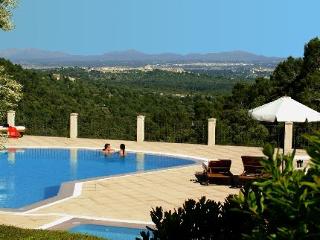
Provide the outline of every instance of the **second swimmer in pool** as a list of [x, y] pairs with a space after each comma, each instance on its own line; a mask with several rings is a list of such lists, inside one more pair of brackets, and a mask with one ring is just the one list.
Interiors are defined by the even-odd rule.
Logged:
[[121, 144], [120, 146], [119, 155], [122, 156], [126, 156], [125, 145], [126, 144]]

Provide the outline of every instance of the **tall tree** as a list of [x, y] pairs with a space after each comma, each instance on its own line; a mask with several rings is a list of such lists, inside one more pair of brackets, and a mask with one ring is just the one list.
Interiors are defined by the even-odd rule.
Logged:
[[17, 4], [17, 0], [0, 0], [0, 29], [7, 31], [12, 29], [14, 26], [11, 19], [12, 15], [12, 9], [14, 9], [15, 8]]
[[18, 83], [9, 75], [5, 72], [5, 68], [2, 66], [0, 66], [0, 116], [6, 111], [15, 107], [16, 107], [22, 96], [22, 86]]
[[[0, 118], [3, 117], [3, 113], [11, 108], [14, 108], [20, 100], [22, 96], [22, 86], [17, 82], [11, 76], [6, 73], [5, 67], [0, 65]], [[13, 28], [13, 24], [11, 19], [12, 13], [12, 9], [16, 7], [17, 1], [15, 0], [0, 0], [0, 30], [8, 31]]]
[[320, 69], [320, 40], [318, 37], [311, 40], [305, 45], [304, 50], [304, 61], [302, 74], [302, 78], [306, 77], [306, 75], [311, 74], [312, 74], [316, 71], [319, 71]]
[[303, 65], [302, 70], [300, 75], [294, 83], [293, 85], [296, 95], [296, 99], [311, 107], [315, 108], [316, 110], [320, 110], [319, 104], [320, 102], [320, 92], [319, 94], [320, 88], [320, 38], [314, 38], [308, 42], [305, 46], [304, 51]]
[[273, 85], [275, 89], [274, 89], [277, 96], [282, 96], [286, 95], [294, 97], [295, 93], [295, 89], [293, 89], [294, 82], [296, 81], [299, 76], [300, 76], [303, 63], [303, 61], [301, 58], [297, 58], [289, 57], [284, 61], [279, 64], [271, 76], [272, 85]]

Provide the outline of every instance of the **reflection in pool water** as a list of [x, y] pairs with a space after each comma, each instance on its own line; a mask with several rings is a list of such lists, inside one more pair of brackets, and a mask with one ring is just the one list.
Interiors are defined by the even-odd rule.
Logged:
[[165, 168], [186, 165], [194, 163], [194, 161], [172, 157], [157, 155], [138, 153], [130, 153], [124, 158], [115, 153], [111, 155], [105, 155], [99, 150], [73, 149], [9, 149], [0, 153], [0, 208], [19, 208], [57, 195], [60, 188], [61, 183], [71, 181], [88, 178], [147, 171], [149, 170]]

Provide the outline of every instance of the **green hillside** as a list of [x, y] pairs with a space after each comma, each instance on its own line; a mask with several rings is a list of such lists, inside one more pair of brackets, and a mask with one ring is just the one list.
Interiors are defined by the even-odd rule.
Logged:
[[81, 68], [62, 68], [60, 69], [52, 70], [47, 72], [76, 78], [81, 80], [88, 81], [102, 87], [121, 87], [125, 86], [132, 89], [175, 94], [192, 94], [197, 93], [218, 95], [223, 94], [230, 93], [235, 84], [241, 82], [249, 82], [253, 80], [243, 80], [239, 78], [221, 76], [213, 76], [205, 74], [200, 74], [188, 72], [182, 72], [182, 73], [159, 70], [147, 71], [133, 70], [115, 73], [113, 72], [108, 72], [104, 73], [96, 70], [88, 71]]
[[[23, 85], [23, 98], [16, 109], [17, 124], [25, 125], [28, 129], [27, 134], [38, 135], [67, 136], [70, 112], [79, 112], [79, 129], [80, 137], [119, 139], [135, 140], [136, 116], [142, 114], [146, 116], [146, 140], [156, 141], [205, 143], [207, 138], [207, 118], [214, 117], [218, 119], [217, 132], [217, 143], [227, 144], [261, 145], [265, 142], [272, 141], [276, 144], [282, 142], [280, 138], [282, 129], [281, 124], [265, 124], [252, 120], [247, 113], [248, 109], [255, 107], [285, 95], [290, 95], [295, 99], [315, 109], [320, 111], [320, 40], [317, 38], [312, 40], [306, 45], [304, 58], [295, 59], [291, 57], [279, 64], [270, 78], [258, 78], [252, 83], [237, 81], [232, 82], [227, 79], [188, 73], [181, 74], [161, 71], [106, 74], [95, 72], [90, 72], [77, 68], [71, 68], [55, 70], [26, 70], [5, 60], [0, 60], [0, 65], [4, 66], [8, 74], [12, 76]], [[300, 134], [318, 128], [318, 124], [295, 124], [296, 146], [304, 145]]]

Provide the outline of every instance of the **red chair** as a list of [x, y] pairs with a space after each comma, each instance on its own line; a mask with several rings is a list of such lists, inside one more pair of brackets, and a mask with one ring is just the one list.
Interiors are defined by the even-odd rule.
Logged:
[[20, 132], [14, 127], [9, 126], [8, 129], [8, 137], [11, 138], [20, 138], [21, 136]]

